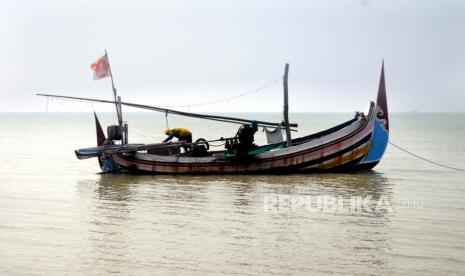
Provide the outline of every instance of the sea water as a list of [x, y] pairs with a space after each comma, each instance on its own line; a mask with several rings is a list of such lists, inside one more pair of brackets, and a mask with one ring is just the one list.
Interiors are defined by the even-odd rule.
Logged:
[[[436, 166], [417, 159], [389, 145], [381, 163], [371, 173], [341, 174], [214, 176], [177, 176], [113, 174], [99, 174], [97, 159], [77, 160], [72, 150], [96, 145], [95, 128], [92, 113], [0, 113], [0, 275], [34, 274], [41, 275], [57, 274], [99, 275], [108, 273], [178, 275], [232, 274], [239, 275], [380, 274], [427, 275], [465, 274], [465, 173]], [[426, 158], [455, 167], [465, 168], [465, 114], [393, 113], [390, 122], [392, 142]], [[201, 137], [210, 140], [234, 135], [239, 126], [185, 118], [148, 113], [129, 113], [124, 116], [129, 125], [129, 141], [136, 143], [152, 143], [164, 140], [163, 127], [188, 126], [193, 132], [194, 140]], [[296, 137], [328, 128], [352, 118], [353, 114], [335, 113], [297, 113], [290, 116], [292, 122], [299, 123], [298, 131], [291, 134]], [[231, 114], [229, 115], [278, 122], [283, 118], [279, 113]], [[115, 117], [111, 114], [100, 114], [102, 125], [114, 124]], [[265, 141], [264, 132], [259, 130], [255, 141], [262, 145]]]

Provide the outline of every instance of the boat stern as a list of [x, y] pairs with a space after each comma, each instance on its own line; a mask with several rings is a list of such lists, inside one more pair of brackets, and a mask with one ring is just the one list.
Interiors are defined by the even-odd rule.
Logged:
[[[119, 167], [116, 163], [111, 155], [108, 155], [104, 153], [98, 154], [98, 159], [99, 165], [103, 173], [112, 172], [118, 169], [119, 169]], [[95, 112], [94, 113], [95, 123], [96, 127], [97, 147], [103, 146], [107, 144], [107, 140], [111, 142], [111, 140], [106, 139], [105, 135], [98, 118]]]

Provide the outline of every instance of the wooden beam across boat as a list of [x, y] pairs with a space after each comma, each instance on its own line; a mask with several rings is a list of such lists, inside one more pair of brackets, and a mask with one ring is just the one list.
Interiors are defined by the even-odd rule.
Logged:
[[120, 145], [106, 145], [75, 150], [76, 157], [79, 159], [86, 159], [90, 158], [97, 157], [103, 154], [111, 154], [127, 152], [133, 152], [138, 150], [145, 144], [124, 144]]
[[109, 145], [105, 145], [94, 147], [86, 148], [75, 150], [76, 157], [79, 159], [86, 159], [90, 158], [97, 157], [103, 154], [109, 155], [119, 153], [133, 152], [152, 149], [156, 148], [176, 146], [182, 146], [186, 144], [185, 142], [176, 142], [172, 143], [163, 143], [141, 144], [125, 144]]
[[[214, 115], [203, 114], [186, 112], [153, 106], [139, 104], [126, 102], [121, 102], [121, 105], [142, 109], [150, 110], [164, 113], [197, 118], [231, 123], [242, 124], [248, 123], [249, 124], [255, 121], [259, 126], [270, 127], [284, 127], [283, 123], [277, 123], [262, 121], [245, 119], [233, 117]], [[115, 102], [113, 101], [98, 99], [77, 97], [58, 95], [38, 93], [37, 96], [41, 96], [74, 100], [89, 101], [94, 102], [115, 104]], [[294, 123], [290, 123], [289, 126], [292, 127], [298, 127], [298, 124]]]

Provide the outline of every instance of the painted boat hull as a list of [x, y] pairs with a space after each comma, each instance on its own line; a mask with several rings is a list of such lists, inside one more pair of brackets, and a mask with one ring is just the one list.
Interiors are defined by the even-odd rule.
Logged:
[[111, 156], [113, 160], [119, 167], [128, 171], [140, 173], [169, 174], [254, 174], [265, 173], [270, 174], [303, 173], [329, 171], [354, 171], [372, 169], [380, 160], [379, 153], [384, 151], [383, 141], [379, 141], [378, 129], [381, 125], [376, 116], [377, 106], [372, 102], [370, 112], [367, 118], [359, 118], [345, 128], [317, 138], [310, 138], [292, 147], [273, 150], [245, 159], [228, 159], [216, 157], [189, 157], [159, 156], [142, 153], [118, 153]]

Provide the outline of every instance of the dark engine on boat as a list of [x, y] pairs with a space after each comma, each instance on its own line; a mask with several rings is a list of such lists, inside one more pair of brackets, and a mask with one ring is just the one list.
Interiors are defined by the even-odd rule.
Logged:
[[236, 157], [242, 157], [247, 156], [248, 151], [258, 146], [254, 144], [254, 135], [258, 128], [257, 124], [244, 124], [239, 128], [235, 137], [226, 141], [225, 148], [229, 151], [235, 153]]

